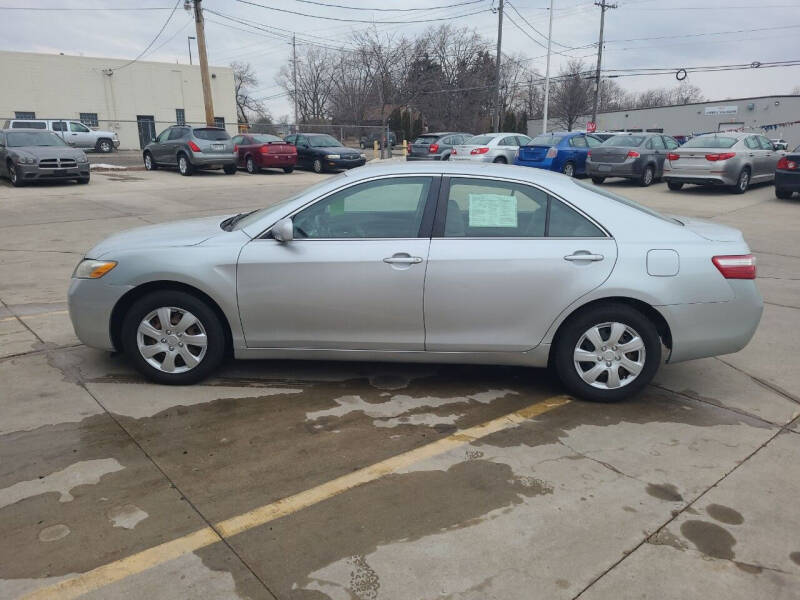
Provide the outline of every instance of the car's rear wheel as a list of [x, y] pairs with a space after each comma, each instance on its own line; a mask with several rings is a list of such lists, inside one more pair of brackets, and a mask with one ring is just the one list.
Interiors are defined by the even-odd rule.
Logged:
[[592, 182], [597, 185], [603, 184], [605, 180], [605, 177], [592, 177]]
[[205, 378], [217, 368], [224, 358], [225, 336], [223, 325], [213, 309], [200, 299], [188, 293], [174, 290], [149, 293], [134, 303], [125, 316], [122, 329], [122, 342], [125, 352], [139, 372], [152, 381], [164, 384], [192, 384]]
[[736, 194], [742, 194], [748, 189], [750, 181], [750, 172], [748, 168], [744, 168], [740, 173], [736, 183], [732, 188], [732, 192]]
[[322, 162], [320, 159], [315, 159], [313, 162], [312, 167], [315, 173], [322, 173], [324, 169]]
[[252, 157], [248, 156], [245, 163], [246, 169], [249, 174], [254, 174], [259, 173], [260, 169], [255, 163]]
[[191, 176], [194, 172], [194, 168], [188, 158], [185, 154], [180, 154], [178, 157], [178, 170], [181, 175], [186, 176]]
[[682, 182], [676, 182], [668, 181], [667, 184], [668, 188], [673, 191], [678, 191], [682, 189], [684, 185]]
[[496, 163], [503, 164], [507, 164], [507, 161], [505, 157], [499, 156], [495, 158], [493, 162]]
[[775, 192], [776, 197], [780, 199], [789, 199], [792, 197], [793, 191], [785, 189], [776, 187]]
[[96, 145], [96, 151], [103, 153], [109, 153], [113, 151], [113, 144], [111, 140], [105, 139], [99, 139]]
[[566, 162], [562, 169], [562, 173], [568, 176], [569, 177], [574, 177], [575, 175], [575, 167], [573, 163], [571, 162]]
[[654, 177], [654, 170], [652, 166], [646, 166], [641, 175], [639, 181], [640, 186], [647, 187], [651, 185], [653, 181]]
[[450, 154], [448, 153], [443, 155], [441, 160], [444, 161], [449, 161], [450, 157]]
[[284, 167], [283, 169], [284, 173], [286, 173], [288, 174], [293, 172], [294, 171], [294, 167]]
[[159, 167], [155, 162], [150, 152], [145, 152], [143, 156], [144, 164], [146, 170], [149, 171], [155, 170]]
[[223, 168], [224, 173], [230, 175], [236, 174], [237, 170], [237, 166], [235, 163], [233, 164], [224, 165]]
[[15, 166], [10, 160], [7, 164], [7, 168], [9, 176], [9, 180], [14, 187], [23, 187], [26, 183], [20, 175], [16, 165]]
[[557, 373], [564, 386], [571, 394], [590, 401], [609, 402], [621, 400], [637, 393], [651, 381], [661, 363], [661, 342], [655, 326], [644, 314], [629, 305], [617, 303], [609, 303], [596, 306], [579, 313], [568, 321], [560, 330], [556, 343], [553, 363]]

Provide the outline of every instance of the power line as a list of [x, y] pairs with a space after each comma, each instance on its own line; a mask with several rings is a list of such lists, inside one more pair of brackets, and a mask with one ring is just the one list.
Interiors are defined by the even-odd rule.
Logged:
[[171, 41], [180, 33], [186, 29], [192, 22], [192, 19], [189, 19], [185, 24], [176, 30], [170, 37], [155, 48], [145, 54], [147, 55], [155, 53]]
[[786, 29], [799, 28], [800, 25], [790, 25], [786, 26], [782, 26], [762, 28], [758, 28], [734, 30], [713, 32], [709, 32], [686, 34], [669, 35], [640, 38], [619, 39], [613, 40], [606, 40], [605, 43], [612, 43], [668, 39], [707, 36], [705, 35], [719, 35], [765, 31], [784, 30]]
[[[508, 2], [509, 5], [520, 18], [535, 32], [547, 41], [548, 37], [541, 32], [528, 21], [518, 10], [515, 5], [510, 2]], [[553, 44], [557, 45], [569, 50], [573, 50], [575, 48], [572, 48], [555, 40], [550, 40]]]
[[142, 52], [134, 59], [118, 67], [109, 69], [109, 71], [117, 71], [134, 63], [140, 59], [153, 45], [163, 32], [171, 20], [181, 1], [182, 0], [177, 0], [168, 17], [156, 35]]
[[447, 8], [451, 8], [480, 3], [486, 0], [470, 0], [452, 4], [431, 7], [407, 8], [386, 8], [364, 7], [356, 7], [320, 2], [313, 0], [294, 0], [302, 3], [334, 8], [338, 8], [357, 11], [397, 12], [427, 11]]

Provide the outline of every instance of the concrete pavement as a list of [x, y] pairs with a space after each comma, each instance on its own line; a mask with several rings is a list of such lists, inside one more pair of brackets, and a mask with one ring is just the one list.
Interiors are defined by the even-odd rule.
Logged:
[[161, 171], [153, 173], [94, 174], [91, 185], [55, 184], [15, 189], [0, 181], [0, 538], [0, 597], [181, 598], [421, 599], [426, 598], [800, 598], [800, 487], [800, 377], [792, 366], [798, 358], [800, 256], [794, 237], [800, 226], [800, 202], [775, 200], [771, 186], [759, 186], [738, 197], [715, 190], [668, 191], [662, 183], [646, 189], [611, 180], [603, 186], [665, 212], [710, 218], [741, 228], [759, 258], [759, 286], [766, 300], [764, 319], [752, 343], [738, 354], [663, 367], [652, 386], [636, 399], [611, 406], [563, 400], [558, 384], [544, 371], [515, 368], [275, 361], [231, 362], [214, 378], [192, 388], [164, 388], [144, 383], [122, 359], [81, 346], [71, 330], [64, 301], [70, 273], [85, 250], [110, 233], [148, 223], [247, 210], [279, 201], [323, 177], [306, 172], [227, 176], [212, 171], [187, 178]]

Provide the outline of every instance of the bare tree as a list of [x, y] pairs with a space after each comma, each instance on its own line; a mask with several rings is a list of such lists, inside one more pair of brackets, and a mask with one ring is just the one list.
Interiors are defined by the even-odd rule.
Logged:
[[328, 119], [330, 115], [330, 101], [334, 86], [335, 72], [333, 68], [336, 57], [330, 50], [313, 46], [304, 46], [297, 54], [297, 88], [294, 87], [293, 71], [290, 65], [284, 65], [275, 80], [287, 93], [292, 100], [296, 100], [299, 113], [298, 117], [301, 122], [310, 123], [318, 123]]
[[587, 114], [592, 109], [592, 81], [587, 76], [587, 69], [583, 61], [574, 59], [569, 61], [565, 67], [561, 69], [558, 77], [551, 88], [552, 115], [557, 124], [570, 132], [579, 118]]
[[253, 96], [251, 92], [259, 83], [250, 63], [232, 62], [231, 66], [234, 76], [235, 98], [237, 106], [237, 118], [240, 123], [249, 123], [252, 117], [259, 118], [269, 117], [269, 114], [264, 105], [263, 101]]

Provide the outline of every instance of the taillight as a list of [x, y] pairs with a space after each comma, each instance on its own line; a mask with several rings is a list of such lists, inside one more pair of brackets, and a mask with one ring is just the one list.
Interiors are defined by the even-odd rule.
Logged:
[[453, 148], [451, 154], [453, 155], [457, 155], [457, 151], [456, 148]]
[[546, 158], [554, 158], [557, 156], [558, 152], [557, 148], [553, 147], [550, 147], [547, 152], [546, 154]]
[[706, 160], [713, 162], [727, 160], [736, 156], [736, 152], [729, 152], [725, 153], [714, 153], [705, 155]]
[[592, 154], [591, 150], [588, 150], [587, 153], [587, 158], [591, 158]]
[[234, 147], [234, 152], [238, 152], [239, 149], [238, 144], [235, 144]]
[[437, 153], [439, 149], [439, 145], [436, 143], [429, 145], [429, 153]]
[[674, 161], [679, 159], [680, 157], [680, 155], [676, 153], [667, 153], [666, 158], [671, 161]]
[[262, 154], [268, 154], [270, 151], [270, 149], [268, 145], [262, 145], [261, 147], [260, 145], [259, 152]]
[[636, 158], [640, 157], [640, 153], [636, 152], [638, 151], [631, 150], [627, 153], [627, 157], [630, 158]]
[[192, 151], [197, 152], [201, 152], [201, 150], [199, 146], [192, 141], [190, 140], [188, 143], [188, 145]]
[[778, 169], [789, 170], [796, 170], [798, 167], [798, 163], [794, 161], [790, 160], [784, 156], [778, 161], [777, 166]]
[[484, 154], [488, 152], [490, 148], [486, 147], [479, 147], [477, 148], [473, 148], [470, 152], [471, 155], [475, 155]]
[[747, 255], [725, 255], [712, 257], [712, 262], [720, 272], [725, 279], [756, 279], [756, 257], [751, 254]]

